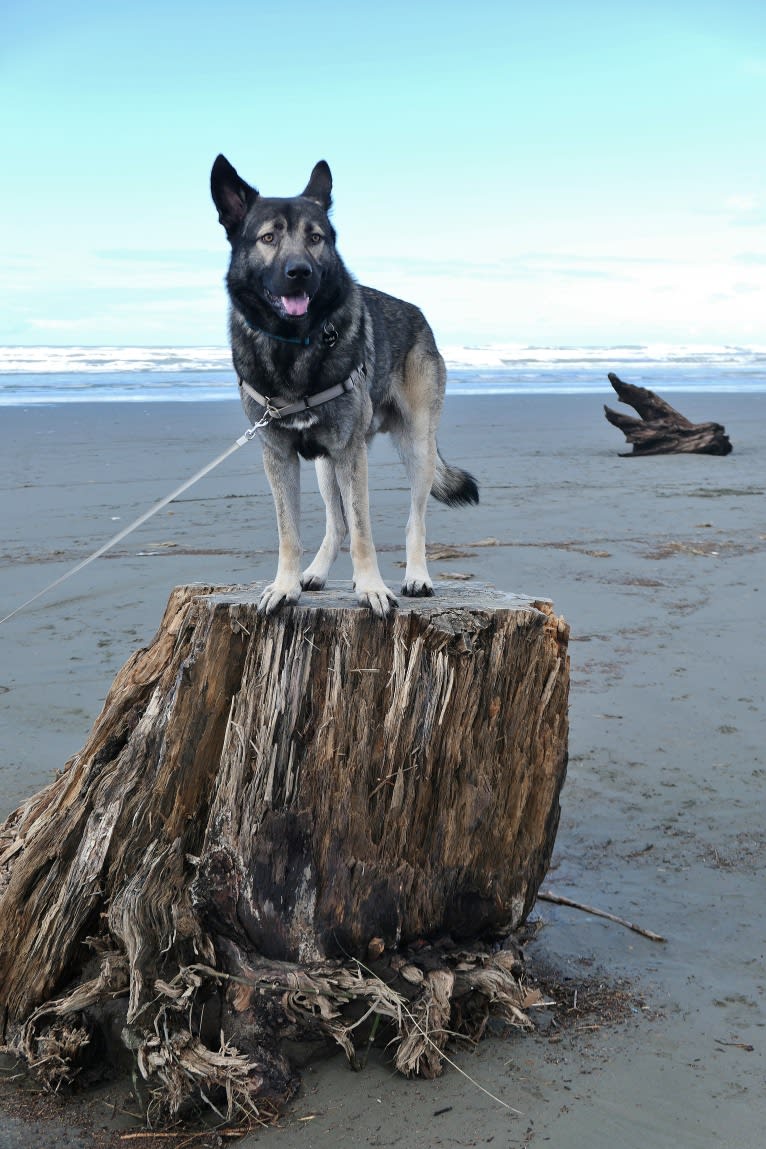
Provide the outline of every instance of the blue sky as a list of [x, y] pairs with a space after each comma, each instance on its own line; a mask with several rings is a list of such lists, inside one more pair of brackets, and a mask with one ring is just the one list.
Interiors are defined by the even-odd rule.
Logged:
[[5, 0], [0, 18], [0, 134], [4, 162], [0, 193], [0, 344], [225, 344], [227, 244], [209, 196], [209, 169], [219, 150], [264, 194], [297, 194], [317, 158], [328, 159], [335, 179], [335, 221], [345, 262], [359, 279], [421, 305], [444, 344], [496, 342], [570, 346], [628, 343], [766, 344], [766, 6], [762, 1], [631, 3], [496, 0], [352, 3], [341, 0], [92, 3], [81, 0]]

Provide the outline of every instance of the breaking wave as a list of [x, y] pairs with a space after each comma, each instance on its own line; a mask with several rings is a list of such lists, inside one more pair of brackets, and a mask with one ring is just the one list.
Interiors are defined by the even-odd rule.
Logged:
[[[605, 347], [538, 347], [515, 344], [490, 344], [471, 346], [443, 346], [449, 374], [448, 390], [454, 394], [512, 394], [611, 393], [606, 372], [613, 371], [630, 382], [662, 391], [766, 391], [766, 347], [678, 345], [659, 344]], [[0, 405], [26, 405], [93, 401], [106, 402], [198, 401], [237, 398], [236, 382], [228, 347], [122, 347], [42, 346], [38, 347], [0, 347]]]

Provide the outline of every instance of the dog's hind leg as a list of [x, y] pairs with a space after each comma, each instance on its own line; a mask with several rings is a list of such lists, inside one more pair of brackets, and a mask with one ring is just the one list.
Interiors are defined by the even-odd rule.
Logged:
[[291, 451], [277, 452], [264, 441], [263, 458], [265, 471], [274, 497], [279, 533], [279, 553], [277, 573], [274, 582], [268, 585], [261, 595], [258, 606], [259, 613], [271, 614], [284, 604], [297, 602], [301, 594], [300, 563], [302, 552], [299, 533], [300, 493], [300, 465], [298, 455]]
[[347, 532], [347, 528], [342, 499], [336, 476], [334, 463], [328, 457], [319, 457], [315, 464], [319, 487], [326, 509], [326, 529], [324, 538], [314, 559], [303, 573], [301, 580], [303, 588], [307, 590], [319, 590], [323, 588]]
[[335, 470], [350, 534], [350, 547], [353, 566], [354, 589], [360, 602], [370, 607], [374, 614], [383, 617], [396, 605], [396, 598], [382, 580], [372, 539], [369, 507], [367, 454], [366, 443], [352, 443], [335, 462]]
[[411, 488], [410, 512], [406, 530], [406, 568], [401, 593], [410, 596], [430, 596], [435, 593], [426, 563], [426, 509], [436, 473], [438, 454], [436, 440], [436, 431], [446, 386], [446, 367], [435, 348], [430, 331], [415, 344], [407, 357], [402, 385], [398, 421], [391, 429], [394, 440], [407, 472]]
[[433, 584], [427, 568], [426, 553], [426, 509], [435, 474], [437, 450], [435, 436], [430, 413], [424, 412], [418, 417], [410, 421], [409, 425], [394, 433], [395, 442], [406, 469], [411, 487], [410, 511], [406, 531], [406, 568], [401, 590], [407, 596], [426, 597], [434, 594]]

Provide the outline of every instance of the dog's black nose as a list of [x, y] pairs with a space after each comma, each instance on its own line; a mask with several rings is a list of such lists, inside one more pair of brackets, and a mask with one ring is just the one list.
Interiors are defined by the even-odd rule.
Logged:
[[300, 260], [294, 260], [288, 262], [285, 266], [285, 274], [289, 280], [304, 280], [309, 279], [312, 275], [312, 267], [308, 262]]

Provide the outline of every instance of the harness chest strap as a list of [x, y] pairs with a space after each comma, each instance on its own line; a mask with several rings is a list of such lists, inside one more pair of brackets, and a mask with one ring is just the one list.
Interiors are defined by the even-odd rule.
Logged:
[[250, 397], [265, 409], [264, 420], [266, 422], [314, 408], [353, 390], [359, 381], [366, 377], [366, 364], [360, 364], [346, 380], [314, 395], [309, 395], [292, 402], [281, 402], [268, 396], [262, 395], [245, 381], [239, 378], [239, 387]]

